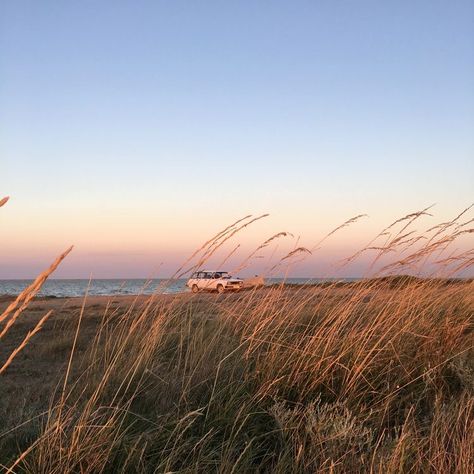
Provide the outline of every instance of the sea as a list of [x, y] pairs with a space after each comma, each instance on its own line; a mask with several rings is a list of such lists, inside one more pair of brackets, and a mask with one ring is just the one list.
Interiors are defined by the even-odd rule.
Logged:
[[[190, 291], [186, 286], [186, 279], [177, 279], [173, 280], [161, 279], [97, 279], [89, 281], [88, 279], [50, 279], [44, 283], [38, 295], [52, 297], [73, 297], [84, 296], [86, 293], [92, 296], [127, 295], [160, 293], [165, 294], [172, 294]], [[11, 280], [0, 280], [0, 296], [5, 295], [17, 295], [32, 283], [34, 280], [26, 280], [15, 279]], [[282, 278], [270, 278], [265, 280], [266, 285], [284, 282], [298, 285], [330, 281], [334, 281], [334, 279]], [[357, 280], [352, 278], [338, 279], [336, 280], [352, 281]]]

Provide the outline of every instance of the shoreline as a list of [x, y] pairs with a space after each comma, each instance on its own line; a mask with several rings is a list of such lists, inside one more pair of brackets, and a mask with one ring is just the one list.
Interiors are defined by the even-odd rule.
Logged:
[[[92, 294], [76, 295], [37, 295], [31, 301], [28, 307], [44, 306], [49, 308], [77, 306], [83, 304], [86, 297], [85, 306], [116, 304], [122, 305], [136, 302], [141, 303], [151, 298], [158, 300], [172, 300], [178, 298], [214, 298], [223, 296], [227, 297], [241, 295], [252, 291], [265, 292], [273, 290], [295, 291], [300, 290], [308, 291], [327, 290], [351, 290], [355, 291], [365, 289], [372, 291], [383, 289], [388, 290], [394, 290], [414, 284], [426, 283], [428, 285], [438, 285], [440, 289], [456, 285], [473, 285], [474, 278], [457, 279], [425, 278], [402, 276], [395, 277], [383, 277], [349, 282], [339, 281], [306, 283], [272, 283], [259, 287], [245, 288], [237, 292], [228, 291], [223, 295], [219, 295], [215, 292], [205, 291], [196, 295], [188, 289], [168, 293], [158, 292], [151, 293], [105, 294], [96, 295]], [[18, 294], [0, 294], [0, 312], [18, 297]]]
[[[396, 275], [392, 276], [388, 276], [368, 278], [362, 278], [355, 280], [335, 279], [326, 279], [322, 281], [316, 281], [309, 279], [305, 282], [283, 281], [279, 282], [269, 281], [263, 285], [259, 286], [243, 287], [239, 293], [250, 291], [254, 289], [267, 290], [274, 288], [294, 289], [298, 288], [303, 289], [322, 289], [331, 287], [336, 288], [355, 288], [367, 285], [378, 285], [387, 286], [392, 288], [417, 283], [422, 283], [437, 284], [442, 286], [446, 286], [460, 284], [472, 284], [474, 281], [474, 277], [461, 277], [451, 278], [429, 277], [422, 277], [406, 275]], [[146, 293], [142, 292], [132, 293], [112, 293], [94, 294], [88, 293], [86, 298], [119, 298], [123, 299], [138, 298], [155, 296], [164, 297], [181, 296], [192, 293], [186, 286], [183, 289], [168, 292], [156, 291]], [[34, 301], [49, 301], [69, 299], [83, 299], [86, 295], [86, 293], [70, 295], [40, 294], [34, 297]], [[20, 292], [15, 293], [0, 293], [0, 303], [12, 301], [19, 296]], [[199, 294], [212, 294], [214, 293], [204, 291]]]

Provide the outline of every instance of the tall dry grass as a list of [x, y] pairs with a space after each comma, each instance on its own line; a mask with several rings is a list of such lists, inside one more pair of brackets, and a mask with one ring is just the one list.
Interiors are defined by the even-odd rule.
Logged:
[[[356, 283], [330, 283], [294, 288], [283, 285], [220, 297], [201, 295], [171, 298], [151, 297], [141, 303], [137, 300], [126, 312], [105, 312], [92, 341], [81, 357], [73, 358], [65, 376], [42, 419], [42, 429], [29, 445], [1, 460], [7, 472], [63, 473], [68, 472], [273, 472], [277, 473], [416, 472], [465, 473], [474, 471], [474, 320], [473, 281], [445, 279], [456, 269], [467, 267], [472, 254], [465, 252], [450, 254], [449, 246], [468, 228], [459, 218], [424, 234], [406, 235], [411, 224], [426, 215], [426, 210], [409, 214], [384, 230], [357, 255], [372, 251], [384, 271], [433, 269], [432, 262], [453, 259], [441, 265], [443, 278], [403, 276], [370, 277]], [[203, 265], [209, 256], [254, 218], [250, 215], [225, 229], [203, 245], [177, 273]], [[297, 246], [281, 258], [287, 262], [308, 254]], [[395, 261], [384, 260], [394, 253]], [[341, 226], [353, 224], [359, 216]]]
[[[44, 271], [24, 290], [16, 298], [0, 315], [0, 344], [2, 339], [8, 332], [22, 314], [27, 309], [29, 304], [38, 293], [46, 280], [52, 274], [71, 251], [73, 247], [71, 247], [57, 257], [50, 267]], [[48, 311], [26, 335], [19, 345], [11, 352], [3, 363], [0, 362], [0, 376], [8, 367], [12, 363], [14, 359], [27, 345], [33, 336], [39, 332], [53, 311]], [[8, 202], [9, 197], [5, 197], [0, 200], [0, 208]]]

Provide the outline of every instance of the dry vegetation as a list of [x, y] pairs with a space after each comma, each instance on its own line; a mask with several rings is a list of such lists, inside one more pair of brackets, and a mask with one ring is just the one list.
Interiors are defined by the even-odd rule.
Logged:
[[[201, 295], [140, 297], [126, 304], [115, 301], [106, 304], [55, 301], [53, 314], [0, 376], [0, 463], [7, 472], [63, 473], [68, 472], [270, 472], [274, 473], [417, 472], [463, 473], [474, 472], [474, 282], [431, 278], [391, 277], [367, 279], [356, 283], [338, 283], [292, 288], [284, 285], [232, 295]], [[376, 250], [378, 260], [396, 248], [398, 260], [382, 265], [396, 271], [423, 265], [432, 255], [443, 268], [458, 271], [472, 264], [472, 252], [441, 254], [458, 236], [470, 233], [459, 217], [430, 229], [421, 239], [406, 229], [412, 222], [426, 214], [426, 210], [409, 215], [383, 231], [384, 245], [370, 243], [362, 252]], [[51, 303], [39, 300], [26, 307], [0, 342], [1, 363], [25, 340], [23, 334], [38, 324]], [[176, 274], [186, 271], [195, 257], [199, 265], [247, 222], [250, 216], [211, 238]], [[297, 247], [282, 258], [282, 262], [305, 256], [309, 249]], [[11, 310], [2, 327], [12, 318]]]

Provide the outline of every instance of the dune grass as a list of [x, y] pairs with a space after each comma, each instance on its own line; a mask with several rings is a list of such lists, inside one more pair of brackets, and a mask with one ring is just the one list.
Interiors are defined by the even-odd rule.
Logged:
[[[388, 277], [294, 288], [283, 285], [232, 295], [193, 295], [171, 298], [156, 296], [137, 300], [128, 308], [107, 307], [95, 316], [92, 330], [87, 305], [77, 309], [76, 317], [56, 329], [59, 347], [69, 347], [54, 386], [44, 387], [48, 394], [43, 409], [17, 420], [17, 427], [0, 428], [0, 461], [6, 472], [62, 473], [67, 472], [270, 472], [274, 473], [417, 472], [463, 473], [474, 472], [474, 283], [470, 280], [447, 280], [443, 278]], [[423, 241], [423, 246], [409, 250], [390, 266], [396, 270], [414, 262], [425, 265], [428, 254], [440, 261], [439, 249], [466, 230], [458, 218], [435, 228]], [[390, 236], [384, 246], [368, 244], [381, 254], [396, 246], [411, 246], [404, 227], [427, 211], [399, 219], [402, 229]], [[218, 234], [195, 254], [199, 265], [243, 223], [239, 221]], [[468, 267], [469, 254], [447, 256], [456, 269]], [[58, 357], [58, 346], [42, 349], [41, 358]], [[302, 251], [283, 257], [300, 258]], [[177, 274], [192, 265], [189, 260]], [[29, 427], [22, 439], [18, 434]], [[9, 369], [0, 377], [9, 378]], [[90, 337], [81, 336], [86, 329]]]

